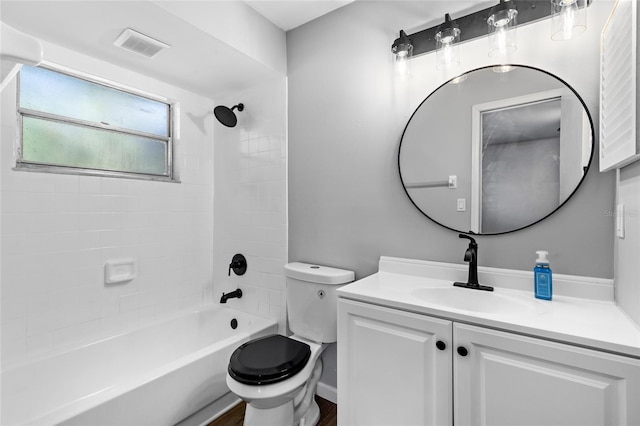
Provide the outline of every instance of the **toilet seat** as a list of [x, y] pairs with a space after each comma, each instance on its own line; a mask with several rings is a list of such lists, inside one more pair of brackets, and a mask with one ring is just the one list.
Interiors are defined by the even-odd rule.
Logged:
[[228, 368], [229, 375], [238, 382], [243, 384], [257, 386], [277, 383], [288, 379], [303, 370], [309, 360], [312, 351], [309, 345], [303, 342], [280, 335], [274, 334], [247, 342], [236, 349], [231, 356]]
[[274, 407], [287, 401], [293, 399], [296, 394], [304, 387], [311, 376], [321, 354], [328, 345], [313, 342], [295, 335], [287, 337], [290, 339], [298, 341], [308, 345], [311, 351], [310, 356], [303, 368], [296, 374], [276, 383], [261, 385], [250, 385], [242, 383], [233, 378], [227, 368], [226, 381], [227, 385], [233, 393], [248, 403], [259, 408], [265, 408]]

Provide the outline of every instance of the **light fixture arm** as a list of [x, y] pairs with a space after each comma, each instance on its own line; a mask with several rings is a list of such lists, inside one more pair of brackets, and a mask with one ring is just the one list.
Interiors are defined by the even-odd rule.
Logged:
[[500, 11], [512, 9], [517, 9], [516, 2], [517, 4], [517, 2], [509, 0], [500, 0], [499, 4], [492, 7], [491, 9], [491, 13], [494, 14]]
[[449, 13], [445, 13], [445, 21], [444, 23], [439, 25], [438, 27], [438, 31], [445, 31], [459, 28], [459, 27], [456, 22], [452, 20]]

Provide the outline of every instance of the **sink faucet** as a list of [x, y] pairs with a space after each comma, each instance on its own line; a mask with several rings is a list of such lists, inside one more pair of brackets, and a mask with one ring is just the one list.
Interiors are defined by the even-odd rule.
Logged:
[[241, 298], [242, 296], [242, 290], [240, 289], [235, 289], [237, 290], [227, 293], [223, 293], [221, 299], [220, 298], [220, 303], [227, 303], [227, 300], [233, 298]]
[[468, 279], [466, 283], [458, 282], [454, 282], [454, 286], [472, 289], [489, 291], [493, 291], [493, 287], [479, 284], [477, 270], [477, 259], [478, 245], [473, 237], [463, 234], [459, 234], [459, 238], [464, 238], [470, 240], [468, 248], [465, 252], [464, 259], [465, 262], [469, 262], [469, 266]]

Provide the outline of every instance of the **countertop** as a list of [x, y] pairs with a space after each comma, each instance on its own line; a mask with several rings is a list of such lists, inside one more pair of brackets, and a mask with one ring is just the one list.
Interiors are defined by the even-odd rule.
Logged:
[[[379, 272], [338, 289], [339, 297], [493, 328], [610, 352], [640, 359], [640, 328], [613, 301], [613, 282], [609, 280], [560, 275], [554, 277], [554, 295], [552, 301], [538, 300], [533, 295], [533, 272], [486, 268], [479, 268], [480, 284], [495, 286], [493, 292], [488, 292], [452, 287], [452, 281], [466, 281], [468, 265], [462, 265], [385, 257], [380, 257]], [[579, 297], [582, 292], [588, 297]]]

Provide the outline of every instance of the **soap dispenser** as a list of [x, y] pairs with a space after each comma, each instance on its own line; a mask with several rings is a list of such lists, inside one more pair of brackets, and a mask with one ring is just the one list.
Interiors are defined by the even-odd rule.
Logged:
[[535, 297], [539, 299], [548, 300], [552, 300], [552, 272], [549, 266], [549, 262], [547, 258], [549, 252], [545, 251], [536, 251], [538, 256], [534, 270], [534, 277]]

